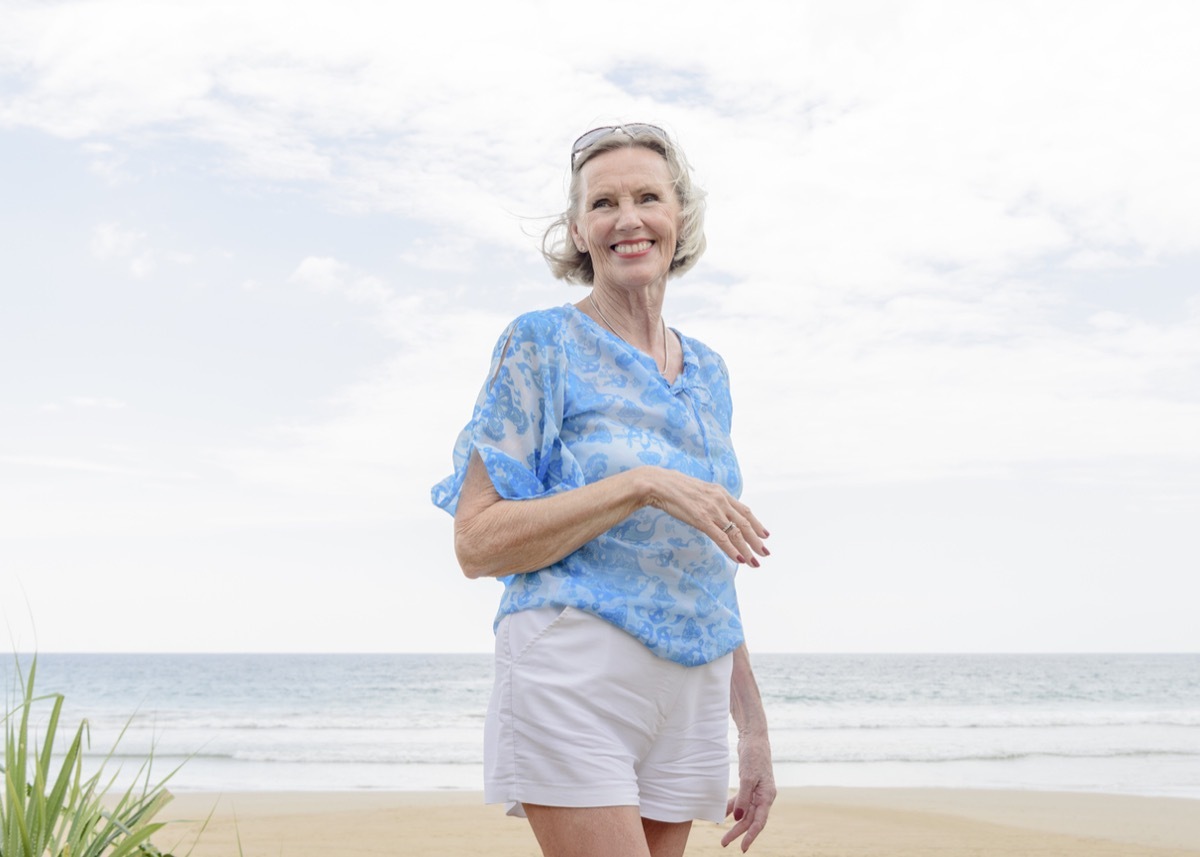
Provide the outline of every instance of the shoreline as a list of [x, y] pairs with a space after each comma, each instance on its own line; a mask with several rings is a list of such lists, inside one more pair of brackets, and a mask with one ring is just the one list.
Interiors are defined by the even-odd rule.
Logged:
[[[814, 855], [914, 857], [968, 853], [975, 857], [1013, 857], [1037, 853], [1074, 857], [1200, 857], [1200, 804], [1195, 799], [1090, 793], [973, 789], [793, 787], [781, 789], [767, 828], [749, 853], [763, 857]], [[182, 792], [157, 816], [169, 824], [153, 838], [157, 847], [199, 857], [237, 854], [239, 839], [244, 857], [316, 857], [420, 853], [426, 857], [536, 857], [540, 852], [526, 821], [505, 817], [502, 807], [483, 805], [481, 792], [338, 792]], [[719, 846], [726, 827], [697, 821], [690, 839], [686, 857], [742, 853]]]

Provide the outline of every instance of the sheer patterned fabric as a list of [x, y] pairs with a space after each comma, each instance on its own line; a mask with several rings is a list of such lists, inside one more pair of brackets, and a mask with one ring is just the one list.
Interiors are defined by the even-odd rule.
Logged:
[[[527, 500], [554, 495], [642, 465], [666, 467], [725, 487], [735, 498], [741, 494], [741, 476], [730, 438], [731, 410], [727, 370], [720, 356], [698, 341], [681, 335], [685, 369], [670, 385], [652, 360], [570, 305], [521, 315], [500, 338], [471, 419], [454, 447], [454, 473], [432, 488], [433, 502], [453, 515], [471, 454], [478, 452], [498, 493], [507, 500]], [[496, 620], [517, 611], [545, 606], [568, 606], [597, 615], [633, 635], [657, 655], [685, 665], [705, 664], [735, 649], [743, 640], [734, 584], [736, 565], [705, 534], [657, 509], [646, 507], [553, 565], [539, 571], [500, 578], [505, 586]]]

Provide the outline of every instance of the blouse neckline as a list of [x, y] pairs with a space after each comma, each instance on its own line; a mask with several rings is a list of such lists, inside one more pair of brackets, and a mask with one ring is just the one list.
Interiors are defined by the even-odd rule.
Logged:
[[565, 307], [603, 334], [619, 343], [647, 366], [653, 366], [653, 374], [672, 390], [680, 389], [684, 380], [693, 370], [697, 362], [687, 337], [671, 326], [667, 327], [677, 336], [681, 346], [683, 361], [683, 368], [673, 381], [668, 381], [659, 369], [653, 358], [621, 337], [606, 326], [578, 308], [574, 303], [568, 302]]

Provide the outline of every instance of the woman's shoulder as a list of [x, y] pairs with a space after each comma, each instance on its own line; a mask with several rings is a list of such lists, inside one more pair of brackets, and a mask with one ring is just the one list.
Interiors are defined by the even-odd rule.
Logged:
[[506, 334], [525, 340], [548, 342], [557, 341], [575, 311], [570, 304], [561, 306], [528, 311], [516, 317], [506, 328]]
[[572, 313], [578, 313], [569, 305], [529, 311], [518, 316], [505, 327], [497, 341], [492, 360], [502, 362], [508, 357], [521, 353], [527, 361], [532, 361], [537, 364], [558, 363], [565, 359], [565, 346]]

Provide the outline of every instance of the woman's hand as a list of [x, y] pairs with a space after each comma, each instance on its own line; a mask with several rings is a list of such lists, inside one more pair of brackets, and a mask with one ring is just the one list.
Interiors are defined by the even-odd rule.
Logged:
[[726, 847], [742, 836], [741, 849], [745, 854], [766, 824], [769, 812], [777, 794], [773, 773], [770, 745], [765, 734], [739, 734], [738, 749], [739, 787], [737, 794], [727, 802], [727, 815], [732, 814], [735, 821], [734, 825], [721, 840], [722, 847]]
[[741, 849], [745, 853], [766, 825], [770, 808], [776, 797], [776, 792], [766, 716], [745, 644], [733, 652], [733, 663], [730, 687], [730, 710], [738, 730], [738, 752], [739, 784], [738, 793], [727, 803], [727, 815], [733, 814], [735, 824], [722, 839], [722, 846], [726, 847], [736, 839], [742, 837]]
[[652, 483], [648, 504], [705, 533], [734, 561], [758, 567], [760, 563], [755, 556], [770, 556], [763, 540], [770, 534], [747, 506], [736, 499], [723, 487], [665, 468], [647, 467], [638, 469], [649, 472]]

